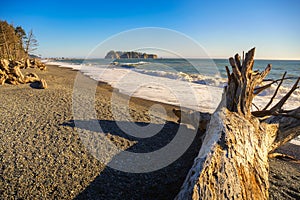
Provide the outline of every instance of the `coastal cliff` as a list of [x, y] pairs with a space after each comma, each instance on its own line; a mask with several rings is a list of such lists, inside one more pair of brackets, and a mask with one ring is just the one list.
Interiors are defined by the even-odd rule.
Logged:
[[105, 59], [137, 59], [156, 59], [158, 56], [155, 54], [149, 54], [138, 52], [131, 52], [115, 51], [111, 50], [106, 54]]

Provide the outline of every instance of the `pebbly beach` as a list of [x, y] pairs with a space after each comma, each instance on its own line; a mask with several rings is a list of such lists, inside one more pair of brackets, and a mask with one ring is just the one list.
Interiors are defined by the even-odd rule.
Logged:
[[[103, 133], [99, 133], [93, 130], [87, 120], [82, 127], [76, 128], [72, 116], [72, 97], [74, 80], [77, 75], [82, 76], [82, 74], [74, 70], [55, 66], [47, 66], [47, 71], [39, 71], [28, 69], [34, 71], [42, 78], [47, 80], [48, 88], [44, 90], [31, 88], [30, 83], [16, 86], [6, 84], [1, 87], [1, 136], [0, 156], [1, 160], [1, 190], [0, 194], [1, 198], [46, 199], [121, 199], [125, 198], [134, 199], [139, 199], [146, 196], [152, 199], [174, 198], [199, 148], [196, 140], [185, 154], [173, 164], [161, 170], [152, 173], [138, 174], [121, 172], [106, 166], [92, 155], [84, 146], [78, 134], [77, 129], [83, 130], [84, 134], [91, 135], [95, 134], [95, 140], [100, 140], [98, 136], [106, 137], [119, 148], [125, 150], [137, 144], [131, 151], [150, 151], [161, 148], [173, 138], [178, 128], [176, 116], [172, 115], [173, 106], [163, 105], [169, 112], [169, 118], [161, 133], [152, 138], [138, 141], [122, 132], [115, 123], [110, 106], [110, 99], [113, 88], [104, 83], [98, 83], [95, 102], [99, 124], [103, 127]], [[130, 104], [133, 120], [143, 126], [151, 121], [148, 113], [148, 109], [154, 102], [133, 98]], [[115, 152], [105, 152], [104, 159], [111, 159]], [[95, 81], [84, 76], [87, 84]], [[119, 113], [125, 112], [120, 103]], [[122, 100], [122, 94], [119, 99]]]
[[[7, 84], [0, 86], [1, 101], [0, 126], [0, 177], [0, 196], [2, 200], [11, 198], [20, 199], [173, 199], [177, 194], [201, 146], [201, 137], [204, 132], [198, 131], [190, 147], [176, 161], [161, 169], [146, 173], [133, 173], [120, 171], [110, 167], [109, 163], [118, 152], [100, 145], [103, 140], [109, 140], [119, 149], [134, 152], [150, 152], [161, 148], [170, 142], [174, 138], [179, 127], [178, 120], [172, 111], [176, 106], [160, 103], [160, 106], [164, 107], [166, 115], [156, 113], [153, 117], [149, 112], [151, 106], [159, 103], [139, 98], [131, 97], [129, 102], [130, 114], [132, 121], [140, 126], [145, 126], [150, 124], [163, 125], [162, 129], [157, 135], [146, 138], [137, 138], [127, 134], [118, 127], [117, 121], [121, 121], [127, 110], [123, 107], [129, 97], [120, 93], [106, 83], [96, 81], [75, 70], [56, 66], [48, 65], [46, 71], [38, 71], [34, 69], [26, 69], [27, 72], [34, 72], [47, 81], [48, 89], [35, 89], [32, 84], [11, 85]], [[277, 159], [270, 159], [270, 199], [296, 199], [300, 197], [300, 163], [296, 161]], [[84, 79], [82, 83], [88, 85], [96, 84], [94, 104], [96, 112], [96, 118], [89, 121], [75, 122], [72, 108], [74, 89], [74, 82], [77, 77]], [[299, 145], [288, 144], [282, 147], [278, 151], [295, 155], [299, 155], [300, 149]], [[95, 121], [101, 125], [102, 133], [95, 129], [91, 125]], [[112, 92], [114, 96], [114, 108], [120, 116], [113, 113], [111, 104]], [[90, 149], [86, 149], [86, 143], [90, 144]], [[185, 129], [188, 134], [189, 128], [183, 125]]]

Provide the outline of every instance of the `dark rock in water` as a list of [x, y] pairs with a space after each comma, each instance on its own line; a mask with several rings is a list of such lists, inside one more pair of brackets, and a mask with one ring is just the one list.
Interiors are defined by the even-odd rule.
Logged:
[[129, 52], [115, 51], [111, 50], [106, 54], [105, 59], [121, 59], [119, 58], [126, 59], [132, 59], [130, 58], [139, 59], [156, 59], [158, 56], [155, 54], [149, 54], [138, 52]]
[[202, 84], [203, 85], [207, 85], [206, 81], [204, 80], [196, 80], [198, 81], [193, 81], [193, 83]]
[[139, 66], [140, 65], [142, 65], [146, 62], [131, 63], [120, 63], [115, 61], [111, 63], [112, 66], [116, 66], [129, 69], [135, 68]]
[[126, 64], [122, 65], [119, 66], [125, 68], [130, 69], [136, 67], [134, 65]]

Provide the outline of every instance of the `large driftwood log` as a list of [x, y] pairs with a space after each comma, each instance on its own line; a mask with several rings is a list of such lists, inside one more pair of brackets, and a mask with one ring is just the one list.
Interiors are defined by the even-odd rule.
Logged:
[[264, 110], [255, 112], [251, 112], [252, 101], [255, 96], [265, 88], [270, 86], [260, 86], [263, 80], [271, 70], [271, 65], [268, 65], [263, 72], [253, 71], [254, 57], [255, 49], [251, 49], [246, 55], [243, 61], [237, 53], [234, 58], [229, 59], [232, 69], [232, 74], [226, 66], [228, 77], [228, 85], [224, 91], [222, 100], [218, 108], [211, 117], [200, 152], [187, 176], [185, 181], [176, 199], [268, 199], [268, 190], [269, 186], [268, 173], [269, 166], [268, 161], [268, 154], [275, 149], [300, 134], [300, 118], [299, 114], [300, 108], [290, 111], [286, 111], [282, 110], [282, 106], [289, 96], [297, 87], [299, 79], [288, 94], [270, 110]]

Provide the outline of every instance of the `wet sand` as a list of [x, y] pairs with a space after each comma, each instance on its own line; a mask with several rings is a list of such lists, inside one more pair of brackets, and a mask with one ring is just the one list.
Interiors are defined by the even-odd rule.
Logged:
[[[120, 149], [138, 153], [152, 152], [166, 146], [175, 137], [179, 127], [177, 119], [172, 112], [174, 106], [160, 104], [166, 110], [167, 116], [157, 110], [153, 115], [149, 114], [149, 108], [158, 103], [137, 98], [130, 98], [129, 111], [131, 118], [137, 125], [142, 127], [151, 124], [155, 127], [163, 127], [159, 133], [152, 137], [146, 138], [138, 138], [127, 134], [119, 128], [117, 122], [128, 123], [124, 117], [126, 112], [126, 96], [114, 91], [114, 112], [112, 112], [111, 97], [113, 88], [104, 83], [98, 83], [76, 71], [70, 69], [53, 66], [48, 66], [48, 71], [26, 70], [35, 72], [47, 81], [49, 88], [44, 90], [34, 89], [34, 85], [27, 84], [15, 86], [6, 84], [0, 87], [0, 111], [0, 199], [12, 198], [35, 199], [162, 199], [173, 199], [176, 195], [201, 146], [201, 137], [203, 133], [198, 132], [188, 150], [173, 163], [159, 170], [146, 173], [132, 173], [119, 171], [106, 165], [119, 153], [113, 148], [109, 148], [102, 142], [106, 140], [111, 142]], [[270, 164], [270, 199], [287, 199], [300, 198], [300, 163], [271, 159]], [[83, 79], [82, 86], [97, 84], [94, 101], [92, 103], [96, 111], [95, 119], [83, 120], [74, 119], [72, 104], [75, 77]], [[101, 125], [101, 132], [93, 126], [95, 122]], [[183, 125], [187, 134], [194, 132]], [[89, 143], [90, 151], [83, 145]], [[85, 107], [77, 112], [84, 112]], [[98, 160], [92, 155], [98, 155]], [[85, 96], [84, 91], [80, 95]], [[296, 153], [294, 147], [292, 152]]]

